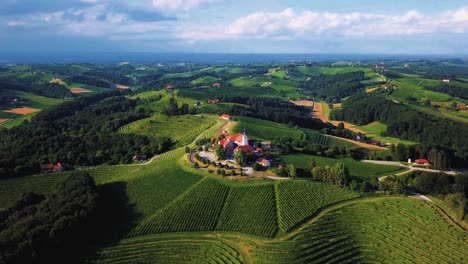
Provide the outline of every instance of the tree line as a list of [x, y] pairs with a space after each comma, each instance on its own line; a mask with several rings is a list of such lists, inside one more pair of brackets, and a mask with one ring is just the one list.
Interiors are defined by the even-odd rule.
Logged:
[[[344, 102], [341, 110], [334, 111], [330, 114], [332, 119], [343, 120], [360, 125], [364, 125], [375, 121], [379, 121], [388, 125], [387, 130], [383, 135], [420, 142], [427, 146], [435, 146], [439, 154], [434, 156], [445, 154], [452, 162], [451, 166], [456, 167], [466, 166], [468, 162], [468, 137], [466, 137], [464, 131], [468, 131], [468, 124], [461, 123], [416, 111], [409, 106], [395, 103], [386, 99], [385, 97], [377, 95], [359, 95], [352, 97]], [[430, 147], [426, 149], [434, 149]]]
[[360, 82], [366, 79], [364, 72], [350, 72], [348, 73], [339, 74], [333, 75], [326, 75], [322, 74], [314, 77], [302, 83], [302, 86], [304, 89], [303, 93], [309, 95], [313, 96], [315, 98], [320, 98], [332, 102], [340, 102], [342, 98], [346, 97], [350, 95], [354, 94], [363, 88], [365, 86]]

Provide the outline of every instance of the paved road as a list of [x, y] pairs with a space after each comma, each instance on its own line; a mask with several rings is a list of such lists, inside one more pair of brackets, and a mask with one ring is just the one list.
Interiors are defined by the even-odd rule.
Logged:
[[[397, 166], [404, 167], [408, 169], [409, 171], [403, 171], [405, 172], [398, 173], [395, 175], [401, 175], [409, 172], [410, 171], [415, 171], [415, 170], [420, 171], [430, 172], [437, 173], [445, 173], [451, 175], [455, 175], [459, 172], [455, 171], [448, 171], [432, 169], [417, 167], [406, 165], [400, 162], [392, 161], [388, 161], [368, 160], [361, 160], [361, 162], [376, 164], [380, 165]], [[380, 180], [385, 178], [388, 176], [384, 176], [380, 178], [378, 179]]]

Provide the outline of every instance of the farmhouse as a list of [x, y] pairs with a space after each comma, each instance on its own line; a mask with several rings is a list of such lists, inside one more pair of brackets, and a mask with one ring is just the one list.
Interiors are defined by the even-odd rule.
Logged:
[[169, 90], [173, 89], [175, 87], [172, 85], [167, 85], [165, 88]]
[[450, 79], [446, 78], [441, 80], [443, 81], [441, 82], [450, 82]]
[[221, 118], [227, 120], [231, 120], [232, 118], [232, 116], [228, 114], [223, 114], [222, 113]]
[[418, 164], [427, 165], [431, 163], [426, 159], [417, 159], [415, 160], [416, 164]]
[[219, 87], [222, 85], [218, 82], [215, 82], [215, 84], [214, 82], [212, 86], [215, 87]]
[[55, 165], [52, 163], [40, 164], [40, 166], [41, 172], [45, 173], [50, 172], [62, 172], [66, 169], [65, 168], [60, 162]]
[[257, 160], [257, 163], [266, 168], [271, 166], [271, 165], [270, 161], [264, 158], [261, 158]]
[[457, 109], [462, 110], [468, 110], [467, 106], [464, 104], [458, 104], [457, 107]]
[[221, 101], [218, 99], [210, 99], [209, 101], [208, 99], [208, 103], [215, 104], [219, 103]]

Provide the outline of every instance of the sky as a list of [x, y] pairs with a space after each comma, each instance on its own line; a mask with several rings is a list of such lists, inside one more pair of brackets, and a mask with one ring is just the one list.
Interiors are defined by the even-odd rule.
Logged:
[[144, 52], [167, 53], [171, 52], [196, 53], [287, 53], [338, 54], [468, 54], [468, 2], [456, 0], [437, 1], [433, 0], [394, 0], [390, 1], [370, 0], [343, 1], [339, 0], [317, 1], [297, 0], [293, 1], [281, 0], [276, 1], [254, 0], [2, 0], [0, 7], [0, 52], [72, 52], [76, 51], [101, 52]]

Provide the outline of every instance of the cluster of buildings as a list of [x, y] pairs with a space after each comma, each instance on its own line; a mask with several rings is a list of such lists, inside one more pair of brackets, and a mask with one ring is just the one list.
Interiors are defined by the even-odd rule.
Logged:
[[[248, 153], [253, 153], [257, 158], [257, 163], [264, 167], [270, 167], [271, 163], [268, 159], [264, 158], [263, 155], [264, 150], [270, 150], [272, 146], [271, 141], [258, 142], [254, 142], [248, 138], [245, 128], [244, 131], [245, 132], [231, 135], [227, 131], [223, 131], [221, 135], [221, 139], [216, 143], [225, 149], [226, 153], [226, 157], [232, 158], [236, 152], [241, 151]], [[227, 114], [224, 114], [220, 117], [226, 120], [231, 120], [232, 116]]]

